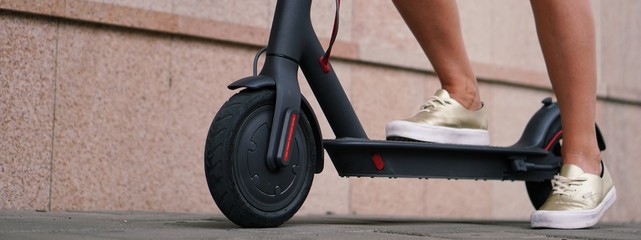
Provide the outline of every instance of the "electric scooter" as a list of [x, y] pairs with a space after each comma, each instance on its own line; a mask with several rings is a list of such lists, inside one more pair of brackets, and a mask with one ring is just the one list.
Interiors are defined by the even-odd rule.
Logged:
[[[327, 51], [323, 49], [313, 29], [310, 18], [311, 0], [278, 0], [267, 47], [258, 52], [254, 61], [254, 75], [231, 83], [228, 88], [232, 90], [243, 89], [228, 100], [217, 113], [209, 129], [205, 147], [204, 162], [206, 178], [211, 195], [219, 208], [226, 217], [241, 227], [276, 227], [290, 219], [302, 205], [308, 194], [314, 175], [323, 170], [325, 148], [339, 175], [343, 177], [432, 178], [524, 181], [532, 204], [538, 209], [551, 191], [550, 179], [560, 170], [563, 133], [558, 105], [549, 98], [543, 99], [541, 108], [531, 117], [518, 141], [508, 147], [460, 145], [390, 140], [369, 140], [329, 61], [332, 46], [337, 35], [340, 0], [335, 1], [337, 5], [333, 32]], [[297, 74], [300, 67], [337, 139], [323, 139], [314, 111], [299, 89]], [[265, 63], [258, 75], [256, 70], [257, 59], [266, 51]], [[599, 149], [605, 150], [605, 143], [596, 124]]]

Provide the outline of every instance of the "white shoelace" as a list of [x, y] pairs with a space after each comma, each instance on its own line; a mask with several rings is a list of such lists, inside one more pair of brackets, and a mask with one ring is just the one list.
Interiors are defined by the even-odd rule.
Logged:
[[576, 192], [576, 190], [575, 186], [581, 186], [587, 179], [583, 178], [575, 179], [571, 179], [560, 175], [556, 175], [552, 181], [553, 190], [553, 194], [556, 194], [569, 196], [571, 192]]
[[437, 109], [438, 106], [445, 106], [446, 104], [450, 104], [452, 103], [448, 100], [438, 96], [432, 96], [421, 106], [420, 111], [431, 111]]

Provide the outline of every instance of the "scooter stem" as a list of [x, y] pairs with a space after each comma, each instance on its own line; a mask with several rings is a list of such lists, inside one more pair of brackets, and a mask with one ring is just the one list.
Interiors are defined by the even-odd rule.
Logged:
[[276, 102], [267, 155], [267, 164], [270, 169], [274, 170], [287, 165], [287, 161], [290, 131], [294, 131], [298, 115], [300, 111], [301, 95], [297, 78], [298, 66], [300, 66], [307, 79], [337, 138], [345, 137], [360, 138], [368, 138], [332, 68], [329, 72], [324, 72], [317, 60], [325, 53], [313, 29], [310, 18], [311, 0], [279, 0], [277, 4], [267, 49], [267, 59], [259, 75], [271, 77], [275, 81], [276, 93]]

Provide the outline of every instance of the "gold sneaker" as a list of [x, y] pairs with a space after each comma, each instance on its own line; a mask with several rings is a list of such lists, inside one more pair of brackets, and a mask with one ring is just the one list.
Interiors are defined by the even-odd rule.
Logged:
[[392, 121], [386, 125], [386, 133], [387, 139], [392, 139], [405, 138], [419, 141], [456, 144], [481, 145], [489, 145], [489, 134], [487, 130], [487, 116], [485, 108], [482, 106], [479, 110], [475, 111], [468, 110], [455, 100], [450, 97], [448, 91], [440, 89], [422, 105], [420, 111], [413, 117], [406, 119]]
[[568, 229], [587, 228], [595, 225], [603, 214], [616, 200], [616, 191], [609, 173], [605, 166], [602, 162], [602, 172], [601, 176], [583, 172], [581, 168], [575, 165], [567, 164], [562, 167], [559, 175], [555, 176], [552, 181], [553, 189], [545, 203], [539, 209], [531, 214], [531, 226], [534, 228], [551, 228]]

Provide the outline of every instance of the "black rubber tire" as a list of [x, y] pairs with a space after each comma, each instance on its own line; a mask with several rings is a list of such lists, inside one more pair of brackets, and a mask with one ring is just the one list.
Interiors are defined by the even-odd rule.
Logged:
[[246, 89], [232, 96], [221, 108], [212, 122], [206, 141], [204, 161], [207, 183], [212, 197], [223, 214], [238, 226], [252, 228], [275, 227], [280, 225], [291, 218], [303, 204], [310, 190], [314, 175], [316, 151], [312, 128], [306, 116], [301, 113], [293, 137], [289, 165], [274, 171], [269, 170], [265, 160], [275, 101], [275, 93], [273, 89], [250, 90]]
[[[544, 204], [552, 190], [551, 180], [547, 180], [543, 181], [526, 181], [525, 183], [529, 198], [535, 209], [539, 210], [538, 209]], [[544, 143], [548, 144], [552, 141], [554, 141], [549, 149], [551, 153], [561, 158], [561, 151], [563, 135], [561, 134], [558, 138], [554, 139], [554, 136], [560, 131], [562, 131], [561, 121], [559, 117], [552, 125], [548, 130]]]

